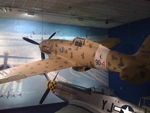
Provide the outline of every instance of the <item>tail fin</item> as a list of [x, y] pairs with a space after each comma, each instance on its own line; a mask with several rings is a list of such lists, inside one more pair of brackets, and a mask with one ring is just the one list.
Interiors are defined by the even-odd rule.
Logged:
[[146, 60], [150, 60], [150, 34], [143, 43], [142, 45], [135, 55], [136, 58], [139, 59]]

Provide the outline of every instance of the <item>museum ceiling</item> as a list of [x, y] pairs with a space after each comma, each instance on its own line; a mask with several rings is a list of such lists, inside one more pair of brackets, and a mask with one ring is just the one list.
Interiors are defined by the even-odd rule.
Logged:
[[[0, 17], [4, 17], [22, 19], [36, 20], [41, 21], [45, 21], [55, 23], [67, 24], [85, 26], [98, 27], [105, 28], [109, 28], [139, 20], [144, 19], [150, 17], [150, 1], [148, 0], [135, 0], [137, 1], [131, 0], [0, 0], [0, 9], [1, 7], [0, 13]], [[26, 14], [28, 13], [29, 15]]]

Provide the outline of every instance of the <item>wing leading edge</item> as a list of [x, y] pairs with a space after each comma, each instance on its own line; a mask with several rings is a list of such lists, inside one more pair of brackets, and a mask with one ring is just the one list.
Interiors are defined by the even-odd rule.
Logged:
[[14, 81], [28, 77], [41, 74], [53, 71], [62, 69], [70, 67], [75, 66], [76, 63], [72, 62], [67, 59], [63, 58], [59, 56], [58, 56], [54, 58], [50, 58], [34, 62], [22, 65], [20, 65], [16, 67], [11, 68], [0, 71], [0, 84], [2, 83], [11, 82], [9, 81]]

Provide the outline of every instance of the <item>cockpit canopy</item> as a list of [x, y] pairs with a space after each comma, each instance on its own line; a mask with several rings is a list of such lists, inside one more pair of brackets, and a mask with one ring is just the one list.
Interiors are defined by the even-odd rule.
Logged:
[[77, 46], [82, 47], [83, 44], [84, 46], [85, 40], [82, 38], [76, 37], [73, 41], [74, 45]]
[[98, 93], [108, 95], [115, 96], [114, 93], [114, 92], [111, 88], [107, 87], [99, 86], [101, 87], [92, 87], [91, 89], [93, 93]]

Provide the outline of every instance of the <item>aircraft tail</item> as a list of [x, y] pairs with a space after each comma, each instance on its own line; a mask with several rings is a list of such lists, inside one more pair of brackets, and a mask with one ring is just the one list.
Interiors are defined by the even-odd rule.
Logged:
[[138, 49], [137, 53], [134, 54], [134, 55], [137, 59], [141, 59], [149, 61], [150, 59], [150, 34], [143, 43], [139, 50]]
[[4, 52], [4, 55], [0, 55], [0, 58], [4, 58], [4, 62], [1, 66], [0, 64], [0, 70], [7, 69], [5, 68], [11, 67], [13, 66], [8, 65], [8, 58], [19, 59], [34, 59], [32, 57], [28, 57], [16, 56], [10, 56], [8, 52]]

